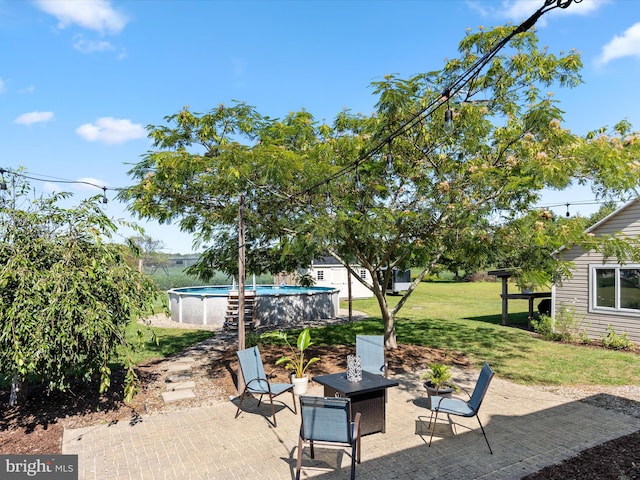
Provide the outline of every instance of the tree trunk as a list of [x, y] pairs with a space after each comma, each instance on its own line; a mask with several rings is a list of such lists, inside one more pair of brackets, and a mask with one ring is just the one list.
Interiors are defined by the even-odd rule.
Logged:
[[385, 295], [380, 287], [380, 283], [374, 280], [374, 287], [373, 292], [378, 302], [383, 319], [384, 329], [384, 335], [385, 347], [388, 349], [397, 349], [397, 340], [395, 330], [395, 318], [392, 311], [389, 309]]
[[17, 404], [19, 399], [22, 398], [23, 394], [22, 392], [24, 383], [17, 372], [15, 372], [12, 378], [11, 385], [11, 390], [9, 400], [9, 406], [11, 407]]

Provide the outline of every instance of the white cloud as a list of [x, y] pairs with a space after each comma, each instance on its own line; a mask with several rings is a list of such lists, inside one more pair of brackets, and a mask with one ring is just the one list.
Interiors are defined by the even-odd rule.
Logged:
[[76, 133], [87, 141], [97, 141], [109, 144], [118, 144], [131, 140], [146, 137], [146, 131], [142, 125], [133, 123], [127, 119], [116, 119], [112, 117], [103, 117], [98, 119], [94, 124], [84, 124], [76, 129]]
[[602, 52], [596, 60], [596, 63], [600, 65], [604, 65], [615, 59], [626, 57], [636, 57], [640, 59], [640, 22], [630, 27], [621, 35], [616, 35], [610, 42], [603, 46]]
[[82, 53], [88, 54], [96, 52], [112, 51], [116, 49], [110, 42], [103, 40], [95, 41], [86, 39], [81, 36], [77, 36], [74, 40], [73, 48], [74, 48]]
[[57, 18], [58, 20], [58, 28], [63, 29], [71, 25], [75, 24], [85, 29], [97, 31], [101, 33], [107, 33], [116, 34], [123, 30], [129, 20], [124, 14], [115, 10], [112, 6], [110, 0], [37, 0], [36, 3], [41, 10]]
[[52, 182], [44, 182], [42, 186], [43, 191], [46, 193], [51, 193], [62, 192], [63, 190], [60, 185]]
[[[518, 24], [525, 20], [543, 5], [542, 0], [503, 0], [501, 8], [495, 9], [495, 13], [511, 21], [515, 24]], [[590, 15], [605, 4], [610, 2], [610, 0], [583, 0], [579, 3], [573, 2], [566, 8], [555, 8], [541, 17], [536, 25], [542, 26], [546, 24], [547, 15]]]
[[90, 191], [95, 194], [102, 193], [102, 187], [108, 186], [105, 181], [91, 177], [84, 177], [77, 179], [78, 183], [74, 184], [76, 190]]
[[5, 93], [6, 91], [6, 85], [3, 79], [0, 76], [0, 94]]
[[29, 85], [28, 87], [18, 90], [18, 93], [21, 94], [32, 94], [35, 90], [35, 86], [33, 85]]
[[25, 113], [17, 117], [13, 122], [17, 124], [30, 125], [36, 123], [45, 123], [53, 120], [54, 116], [53, 112], [45, 112], [35, 111], [33, 112]]

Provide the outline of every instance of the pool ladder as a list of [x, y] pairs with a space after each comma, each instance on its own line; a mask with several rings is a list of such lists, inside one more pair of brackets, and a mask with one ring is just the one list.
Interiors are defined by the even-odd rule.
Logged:
[[[239, 309], [238, 294], [237, 290], [229, 293], [227, 309], [225, 315], [224, 328], [230, 330], [237, 330], [238, 326], [238, 313]], [[245, 291], [244, 321], [245, 329], [253, 329], [255, 325], [254, 318], [255, 292], [251, 291]]]

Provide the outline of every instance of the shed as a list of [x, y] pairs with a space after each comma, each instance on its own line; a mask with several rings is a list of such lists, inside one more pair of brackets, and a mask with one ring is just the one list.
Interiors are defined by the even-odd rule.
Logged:
[[[311, 275], [315, 282], [315, 285], [336, 288], [340, 290], [339, 295], [339, 299], [348, 299], [348, 292], [349, 276], [346, 268], [332, 256], [327, 255], [313, 260], [310, 266], [305, 273]], [[351, 290], [353, 299], [366, 298], [371, 298], [374, 294], [366, 287], [353, 275], [351, 275]], [[362, 279], [371, 284], [371, 277], [367, 270], [356, 265], [352, 267]]]
[[[574, 326], [578, 331], [586, 333], [591, 339], [601, 339], [610, 326], [617, 334], [626, 333], [631, 341], [640, 344], [640, 264], [620, 262], [613, 257], [606, 261], [600, 253], [584, 250], [578, 246], [562, 248], [555, 254], [560, 258], [573, 263], [572, 277], [553, 285], [552, 294], [552, 315], [557, 323], [563, 316], [574, 321]], [[596, 236], [606, 234], [633, 237], [640, 235], [640, 199], [636, 198], [589, 228], [586, 232]]]

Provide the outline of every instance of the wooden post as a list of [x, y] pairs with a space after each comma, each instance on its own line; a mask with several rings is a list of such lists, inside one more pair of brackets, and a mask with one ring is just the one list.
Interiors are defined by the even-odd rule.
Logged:
[[350, 323], [353, 319], [352, 298], [352, 278], [350, 266], [349, 262], [347, 262], [347, 275], [348, 297], [348, 320]]
[[239, 203], [238, 220], [239, 227], [238, 232], [239, 247], [238, 258], [238, 350], [243, 350], [245, 347], [245, 329], [244, 320], [245, 298], [245, 244], [244, 199], [244, 195], [240, 195]]
[[[238, 256], [238, 350], [245, 350], [245, 330], [244, 319], [245, 297], [245, 228], [244, 209], [245, 205], [244, 195], [240, 195], [238, 213], [238, 239], [239, 243]], [[244, 381], [240, 365], [238, 365], [237, 380], [237, 391], [240, 396], [244, 389]]]
[[508, 282], [509, 276], [503, 276], [502, 279], [502, 296], [501, 294], [502, 300], [502, 325], [508, 325]]

